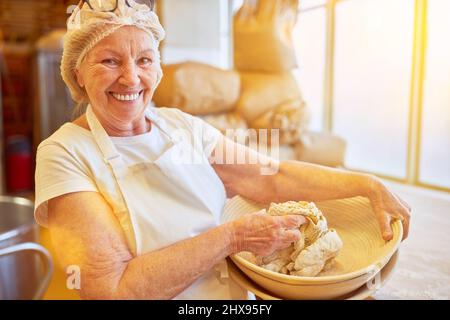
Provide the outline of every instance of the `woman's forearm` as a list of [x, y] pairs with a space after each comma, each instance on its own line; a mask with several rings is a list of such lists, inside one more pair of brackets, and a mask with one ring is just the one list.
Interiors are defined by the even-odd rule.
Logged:
[[344, 198], [358, 196], [368, 196], [371, 191], [372, 185], [375, 181], [374, 177], [370, 175], [332, 168], [322, 166], [298, 161], [287, 161], [281, 163], [277, 174], [273, 176], [272, 194], [266, 194], [268, 202], [272, 201], [281, 202], [292, 200], [319, 201]]
[[232, 253], [232, 242], [228, 225], [221, 225], [197, 236], [186, 240], [181, 241], [170, 246], [135, 258], [128, 262], [116, 291], [116, 298], [123, 299], [172, 299], [189, 287], [192, 283], [222, 260]]

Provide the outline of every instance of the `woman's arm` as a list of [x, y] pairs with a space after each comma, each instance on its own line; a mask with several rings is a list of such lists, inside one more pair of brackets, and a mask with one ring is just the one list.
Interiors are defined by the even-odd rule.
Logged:
[[289, 161], [280, 163], [279, 171], [274, 177], [273, 181], [275, 193], [278, 201], [282, 202], [291, 199], [302, 199], [308, 201], [319, 201], [352, 197], [359, 196], [367, 197], [371, 202], [375, 214], [379, 223], [383, 238], [386, 240], [392, 239], [393, 235], [391, 225], [391, 218], [401, 219], [404, 231], [403, 239], [407, 238], [409, 232], [410, 208], [408, 204], [387, 189], [379, 179], [372, 175], [365, 174], [311, 164], [297, 161]]
[[286, 161], [280, 163], [279, 170], [272, 181], [275, 193], [276, 201], [282, 202], [294, 199], [302, 199], [305, 201], [319, 201], [352, 197], [357, 196], [369, 197], [372, 188], [373, 179], [370, 175], [338, 169], [297, 161]]
[[[410, 207], [402, 200], [388, 190], [375, 176], [296, 161], [281, 162], [276, 164], [277, 172], [272, 175], [262, 175], [261, 164], [241, 164], [233, 163], [219, 164], [213, 163], [214, 168], [226, 187], [228, 196], [233, 196], [237, 194], [261, 203], [282, 202], [292, 200], [319, 201], [360, 196], [369, 198], [379, 223], [384, 239], [389, 240], [393, 237], [390, 225], [391, 216], [401, 219], [404, 227], [404, 239], [408, 234], [410, 214]], [[223, 154], [225, 159], [227, 153], [246, 154], [247, 160], [254, 151], [242, 145], [237, 144], [228, 139], [224, 139], [217, 146], [211, 159], [214, 163], [216, 154]]]
[[[372, 176], [298, 161], [274, 162], [273, 168], [277, 168], [270, 174], [264, 174], [263, 164], [268, 162], [269, 158], [259, 155], [254, 150], [225, 138], [218, 143], [211, 158], [215, 170], [224, 183], [228, 196], [241, 195], [261, 203], [282, 202], [293, 200], [318, 201], [351, 197], [356, 196], [369, 196], [372, 189], [374, 180]], [[254, 158], [260, 157], [260, 162], [251, 164], [247, 159]], [[217, 161], [218, 155], [227, 161]], [[237, 158], [243, 154], [240, 159], [246, 159], [245, 163]]]
[[133, 257], [128, 247], [122, 230], [110, 207], [99, 193], [89, 192], [80, 192], [62, 196], [49, 201], [49, 226], [53, 244], [60, 262], [64, 266], [77, 265], [81, 271], [81, 281], [80, 296], [85, 299], [171, 299], [178, 295], [202, 275], [230, 254], [243, 250], [253, 251], [258, 254], [267, 255], [278, 249], [286, 247], [299, 238], [299, 232], [295, 230], [286, 231], [286, 229], [296, 228], [305, 221], [297, 216], [285, 217], [272, 217], [260, 214], [251, 214], [239, 220], [209, 230], [197, 236], [137, 257]]

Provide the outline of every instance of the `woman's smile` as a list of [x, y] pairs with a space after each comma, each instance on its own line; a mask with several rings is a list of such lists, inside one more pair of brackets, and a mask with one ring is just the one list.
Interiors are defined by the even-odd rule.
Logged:
[[117, 92], [109, 91], [108, 94], [114, 98], [116, 100], [121, 102], [122, 103], [126, 103], [130, 104], [134, 103], [139, 100], [140, 100], [143, 94], [144, 90], [140, 90], [142, 91], [126, 92]]

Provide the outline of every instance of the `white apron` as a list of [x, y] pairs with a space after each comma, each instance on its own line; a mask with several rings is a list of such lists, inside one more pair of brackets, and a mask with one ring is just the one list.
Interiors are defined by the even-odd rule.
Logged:
[[[86, 112], [88, 125], [99, 148], [111, 170], [119, 188], [111, 193], [121, 194], [122, 210], [116, 210], [116, 215], [127, 237], [131, 250], [138, 256], [170, 245], [178, 241], [193, 237], [213, 227], [219, 225], [222, 212], [226, 199], [226, 194], [223, 184], [207, 160], [201, 164], [183, 164], [173, 161], [182, 152], [195, 152], [191, 144], [182, 139], [177, 140], [173, 139], [166, 126], [164, 120], [157, 116], [155, 112], [147, 108], [145, 115], [152, 123], [152, 130], [159, 130], [167, 139], [168, 145], [154, 162], [146, 162], [127, 167], [114, 145], [89, 105]], [[226, 262], [224, 260], [214, 268], [205, 274], [179, 295], [175, 299], [247, 299], [247, 292], [241, 288], [228, 277]], [[189, 260], [184, 263], [189, 265]], [[182, 263], [179, 268], [184, 268]]]

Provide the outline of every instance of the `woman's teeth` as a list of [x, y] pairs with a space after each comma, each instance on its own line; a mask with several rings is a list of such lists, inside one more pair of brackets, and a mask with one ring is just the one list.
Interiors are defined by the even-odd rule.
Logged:
[[140, 95], [140, 93], [124, 95], [121, 94], [111, 93], [113, 97], [120, 101], [133, 101], [138, 99]]

